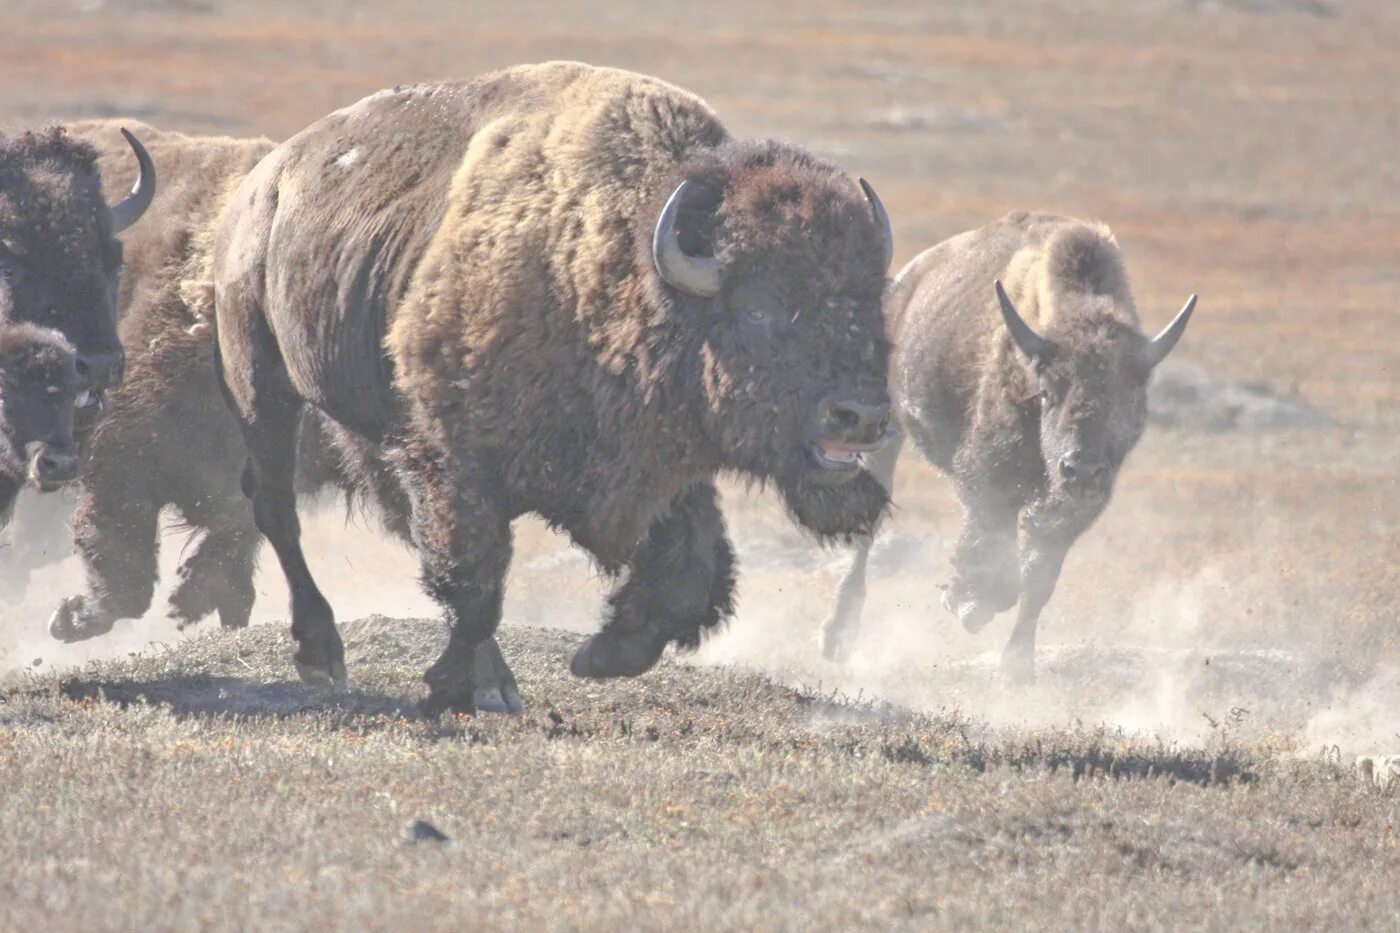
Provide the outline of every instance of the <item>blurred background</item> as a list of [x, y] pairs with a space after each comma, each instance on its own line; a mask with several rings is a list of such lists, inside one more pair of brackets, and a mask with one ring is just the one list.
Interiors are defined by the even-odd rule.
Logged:
[[[1072, 552], [1042, 623], [1041, 681], [1029, 691], [1005, 692], [994, 677], [1009, 618], [971, 637], [937, 605], [947, 553], [962, 518], [946, 481], [915, 457], [901, 466], [896, 512], [875, 548], [863, 646], [846, 669], [822, 661], [814, 643], [846, 555], [807, 542], [770, 499], [735, 485], [725, 491], [742, 570], [740, 609], [728, 632], [701, 651], [704, 662], [758, 665], [790, 680], [866, 690], [926, 708], [961, 705], [997, 719], [1099, 720], [1175, 734], [1207, 731], [1226, 718], [1307, 741], [1391, 739], [1400, 673], [1400, 158], [1400, 6], [1391, 0], [1041, 0], [837, 2], [428, 2], [153, 0], [32, 0], [0, 3], [0, 123], [8, 130], [86, 116], [132, 116], [168, 129], [285, 138], [320, 116], [387, 85], [475, 75], [504, 65], [566, 57], [653, 73], [704, 96], [737, 134], [792, 138], [873, 180], [894, 218], [897, 266], [936, 241], [1016, 209], [1047, 209], [1108, 222], [1123, 246], [1146, 330], [1162, 327], [1191, 291], [1202, 296], [1192, 327], [1153, 388], [1153, 426], [1122, 472], [1113, 506]], [[416, 587], [413, 557], [331, 504], [310, 524], [308, 552], [340, 617], [434, 614]], [[506, 621], [593, 630], [607, 585], [566, 542], [522, 520]], [[103, 640], [60, 650], [43, 631], [52, 604], [76, 586], [71, 558], [41, 572], [23, 603], [0, 606], [0, 668], [75, 663], [181, 637], [157, 610]], [[263, 567], [257, 619], [285, 619], [286, 595], [278, 572]], [[167, 577], [183, 542], [173, 536], [166, 544]]]

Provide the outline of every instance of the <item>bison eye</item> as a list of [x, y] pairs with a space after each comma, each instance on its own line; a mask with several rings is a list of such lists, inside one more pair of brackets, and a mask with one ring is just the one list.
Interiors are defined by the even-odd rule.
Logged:
[[749, 309], [744, 312], [744, 320], [748, 323], [757, 325], [761, 325], [767, 323], [769, 316], [769, 311], [758, 309]]
[[1053, 407], [1056, 403], [1056, 399], [1053, 392], [1047, 389], [1042, 389], [1040, 393], [1040, 398], [1044, 407]]

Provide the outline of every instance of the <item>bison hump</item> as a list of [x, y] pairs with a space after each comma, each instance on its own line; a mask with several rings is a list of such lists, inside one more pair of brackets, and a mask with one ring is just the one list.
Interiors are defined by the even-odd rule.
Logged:
[[1121, 252], [1110, 230], [1102, 224], [1075, 223], [1066, 226], [1052, 236], [1045, 249], [1045, 259], [1050, 280], [1061, 289], [1102, 295], [1125, 296], [1128, 289], [1127, 276]]

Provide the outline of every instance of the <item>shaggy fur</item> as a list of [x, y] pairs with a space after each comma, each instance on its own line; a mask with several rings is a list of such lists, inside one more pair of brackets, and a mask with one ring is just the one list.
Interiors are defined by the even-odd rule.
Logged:
[[[630, 572], [611, 600], [610, 621], [575, 661], [580, 674], [636, 673], [652, 665], [667, 641], [690, 646], [729, 612], [732, 558], [711, 481], [724, 468], [772, 480], [819, 535], [868, 530], [887, 503], [882, 488], [867, 476], [817, 492], [807, 451], [819, 402], [831, 396], [884, 404], [887, 351], [879, 303], [884, 281], [882, 232], [853, 180], [791, 145], [733, 140], [701, 100], [655, 79], [567, 62], [508, 69], [465, 84], [425, 85], [382, 92], [319, 121], [268, 157], [241, 187], [219, 232], [215, 274], [223, 378], [248, 440], [255, 515], [279, 554], [291, 585], [298, 662], [305, 676], [344, 676], [330, 608], [304, 568], [288, 471], [296, 412], [304, 400], [391, 451], [411, 496], [426, 588], [444, 605], [453, 634], [446, 652], [429, 673], [431, 711], [472, 708], [474, 651], [498, 624], [513, 516], [533, 511], [567, 532], [608, 570]], [[653, 229], [668, 195], [687, 178], [695, 191], [678, 224], [682, 248], [720, 261], [726, 284], [714, 299], [683, 294], [661, 281], [650, 258]]]
[[[1107, 226], [1054, 215], [1015, 213], [985, 227], [953, 237], [919, 255], [896, 277], [885, 306], [895, 344], [891, 381], [902, 425], [923, 454], [952, 479], [967, 518], [953, 555], [954, 578], [943, 601], [973, 631], [1020, 601], [1017, 623], [1003, 658], [1003, 671], [1014, 680], [1033, 677], [1035, 624], [1055, 585], [1066, 551], [1106, 507], [1117, 471], [1144, 429], [1150, 365], [1120, 250]], [[870, 539], [862, 540], [823, 634], [824, 652], [838, 660], [851, 650], [864, 597], [864, 575]], [[999, 278], [1021, 317], [1051, 345], [1046, 356], [1032, 362], [1015, 346], [1003, 321], [992, 286]], [[896, 456], [891, 450], [871, 468], [892, 489]], [[1102, 466], [1093, 478], [1066, 472], [1065, 463]]]
[[[179, 567], [180, 583], [171, 597], [170, 614], [182, 627], [217, 611], [224, 627], [246, 626], [254, 600], [252, 577], [260, 538], [238, 483], [246, 456], [237, 423], [220, 398], [213, 365], [213, 292], [209, 269], [214, 222], [233, 188], [274, 145], [269, 140], [187, 136], [123, 120], [144, 142], [161, 170], [162, 190], [145, 221], [124, 235], [126, 267], [122, 277], [121, 334], [129, 350], [129, 374], [125, 384], [110, 394], [107, 414], [93, 431], [72, 528], [87, 580], [84, 593], [63, 600], [50, 624], [54, 636], [73, 642], [104, 633], [120, 618], [139, 617], [149, 609], [158, 577], [159, 516], [166, 506], [175, 506], [189, 531], [204, 533], [200, 543]], [[353, 489], [374, 470], [357, 462], [352, 472], [341, 467], [339, 441], [314, 424], [305, 435], [303, 491], [310, 492], [329, 484]], [[103, 178], [117, 190], [129, 185], [129, 154], [113, 120], [72, 124], [72, 135], [90, 140], [98, 152]], [[405, 537], [406, 518], [397, 523]]]
[[[105, 357], [121, 352], [116, 329], [117, 291], [122, 249], [112, 234], [108, 205], [103, 197], [94, 147], [69, 135], [61, 128], [0, 138], [0, 323], [28, 322], [59, 330], [82, 356]], [[130, 150], [118, 134], [126, 166], [134, 163]]]
[[28, 324], [0, 325], [0, 527], [7, 523], [18, 492], [35, 473], [33, 465], [38, 457], [57, 451], [73, 459], [76, 455], [76, 445], [72, 436], [73, 407], [77, 389], [74, 352], [67, 340], [56, 331]]

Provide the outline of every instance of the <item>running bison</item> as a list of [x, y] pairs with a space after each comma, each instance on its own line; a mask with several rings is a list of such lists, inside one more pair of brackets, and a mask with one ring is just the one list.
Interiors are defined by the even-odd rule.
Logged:
[[308, 681], [343, 681], [343, 651], [330, 606], [315, 585], [301, 552], [292, 478], [299, 411], [307, 402], [387, 452], [409, 492], [425, 588], [446, 610], [448, 647], [427, 672], [427, 713], [519, 707], [513, 677], [490, 638], [500, 619], [514, 516], [533, 511], [567, 532], [610, 573], [628, 572], [610, 598], [609, 621], [572, 659], [576, 675], [636, 675], [652, 667], [668, 643], [691, 647], [730, 613], [735, 562], [712, 483], [723, 469], [770, 481], [800, 523], [823, 539], [868, 532], [888, 505], [882, 486], [861, 468], [860, 453], [880, 447], [888, 431], [887, 348], [880, 304], [891, 247], [888, 219], [873, 191], [791, 144], [735, 140], [700, 99], [653, 78], [574, 63], [550, 63], [496, 72], [472, 82], [402, 87], [376, 94], [313, 124], [263, 160], [233, 197], [214, 246], [220, 375], [249, 447], [244, 489], [290, 583], [297, 668]]
[[[1119, 246], [1106, 226], [1048, 214], [1014, 213], [990, 225], [946, 240], [915, 258], [897, 277], [885, 305], [894, 350], [891, 383], [901, 424], [926, 458], [951, 478], [965, 512], [965, 525], [953, 553], [954, 578], [942, 602], [973, 633], [1020, 600], [1018, 619], [1002, 658], [1003, 675], [1018, 682], [1033, 679], [1035, 631], [1039, 614], [1053, 592], [1067, 550], [1106, 508], [1117, 471], [1145, 428], [1147, 384], [1152, 370], [1180, 340], [1195, 305], [1195, 296], [1154, 340], [1143, 336]], [[864, 600], [866, 563], [872, 536], [864, 536], [839, 591], [835, 612], [822, 633], [826, 657], [842, 661], [851, 649]], [[871, 470], [891, 490], [899, 445], [893, 444], [872, 459]]]
[[0, 325], [0, 524], [7, 520], [19, 490], [28, 483], [46, 492], [76, 476], [79, 450], [73, 437], [73, 422], [78, 383], [75, 354], [67, 340], [59, 332], [30, 324]]
[[70, 137], [61, 127], [0, 139], [0, 323], [31, 323], [61, 332], [75, 350], [80, 404], [95, 411], [100, 405], [103, 390], [122, 381], [124, 358], [116, 327], [119, 274], [122, 264], [122, 247], [114, 236], [135, 223], [147, 209], [155, 192], [155, 172], [151, 159], [136, 137], [122, 130], [140, 169], [136, 185], [126, 197], [110, 208], [103, 197], [95, 150], [87, 143]]
[[[178, 569], [179, 583], [170, 600], [170, 616], [182, 626], [217, 612], [224, 627], [245, 627], [254, 601], [253, 574], [261, 540], [238, 483], [246, 454], [236, 421], [223, 403], [214, 374], [212, 286], [209, 277], [210, 251], [217, 214], [238, 182], [274, 146], [270, 140], [187, 136], [142, 125], [137, 127], [162, 171], [162, 193], [145, 222], [125, 238], [120, 332], [129, 352], [129, 373], [123, 385], [113, 391], [105, 413], [88, 442], [73, 530], [86, 578], [85, 592], [62, 601], [49, 624], [52, 635], [73, 642], [106, 633], [118, 619], [143, 615], [151, 605], [158, 572], [159, 519], [165, 506], [175, 507], [185, 528], [203, 537]], [[304, 430], [301, 487], [310, 492], [331, 484], [352, 489], [362, 476], [377, 474], [367, 466], [343, 470], [340, 437], [327, 437], [332, 428], [315, 423]], [[72, 135], [92, 140], [105, 178], [117, 174], [114, 125], [106, 120], [70, 125]], [[394, 528], [407, 538], [405, 517]], [[25, 531], [41, 538], [43, 530], [26, 527]]]
[[[144, 223], [125, 238], [126, 267], [122, 279], [120, 334], [129, 352], [129, 374], [91, 434], [73, 526], [74, 538], [86, 572], [86, 594], [65, 599], [49, 623], [53, 636], [69, 642], [107, 632], [117, 618], [142, 615], [150, 605], [156, 580], [160, 510], [175, 505], [187, 526], [208, 532], [180, 569], [182, 581], [172, 597], [172, 616], [184, 624], [216, 610], [226, 626], [246, 625], [253, 601], [252, 575], [258, 540], [236, 482], [245, 456], [237, 426], [220, 401], [213, 365], [211, 288], [208, 283], [208, 255], [217, 213], [235, 186], [274, 144], [267, 140], [194, 137], [137, 126], [162, 174], [162, 193]], [[120, 154], [108, 142], [117, 130], [109, 120], [72, 124], [70, 132], [95, 146], [104, 178], [118, 174]]]

